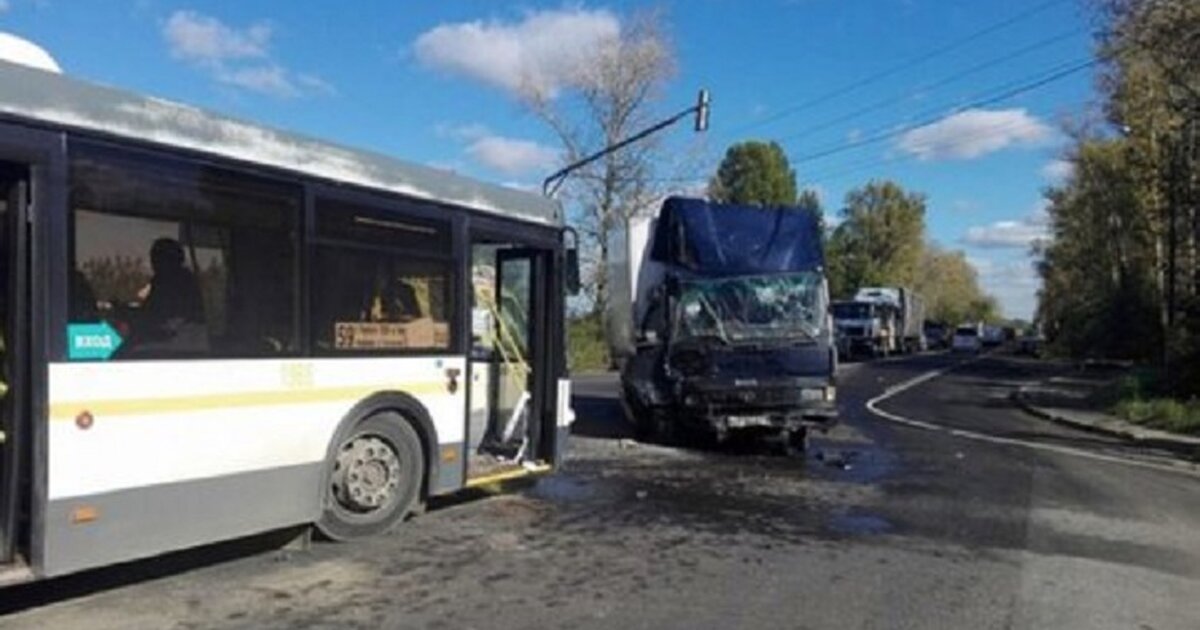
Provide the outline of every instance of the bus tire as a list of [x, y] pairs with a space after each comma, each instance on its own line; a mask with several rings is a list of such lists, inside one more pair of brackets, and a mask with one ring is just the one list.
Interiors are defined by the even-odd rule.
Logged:
[[374, 414], [355, 424], [343, 437], [327, 463], [322, 514], [315, 526], [327, 538], [338, 541], [349, 540], [381, 534], [393, 527], [412, 511], [419, 498], [425, 470], [425, 459], [420, 438], [410, 423], [399, 413], [385, 411]]

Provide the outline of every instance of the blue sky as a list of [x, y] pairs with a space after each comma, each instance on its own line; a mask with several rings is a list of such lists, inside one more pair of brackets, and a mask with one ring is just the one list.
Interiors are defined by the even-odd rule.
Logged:
[[927, 195], [929, 235], [943, 246], [964, 249], [1009, 316], [1030, 316], [1037, 284], [1026, 251], [1041, 233], [1041, 190], [1066, 171], [1056, 160], [1064, 142], [1059, 129], [1066, 120], [1081, 120], [1094, 105], [1092, 69], [1084, 69], [1030, 91], [974, 108], [976, 102], [1091, 57], [1090, 20], [1078, 0], [752, 0], [684, 0], [660, 2], [406, 2], [358, 0], [352, 4], [266, 0], [240, 3], [155, 0], [0, 0], [0, 29], [29, 39], [48, 49], [69, 74], [509, 184], [531, 185], [552, 168], [557, 151], [553, 136], [512, 97], [518, 75], [540, 77], [552, 88], [561, 66], [588, 42], [620, 31], [633, 13], [648, 7], [661, 10], [679, 63], [662, 104], [663, 113], [689, 105], [702, 85], [713, 93], [712, 129], [696, 140], [685, 124], [670, 131], [670, 143], [699, 152], [693, 176], [703, 178], [730, 142], [752, 138], [781, 140], [803, 184], [819, 191], [829, 211], [836, 212], [847, 190], [872, 178], [889, 178]]

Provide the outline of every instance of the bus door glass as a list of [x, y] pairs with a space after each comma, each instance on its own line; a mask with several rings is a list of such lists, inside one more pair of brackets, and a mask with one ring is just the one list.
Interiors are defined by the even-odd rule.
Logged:
[[28, 336], [24, 331], [27, 285], [26, 215], [29, 199], [29, 169], [27, 165], [0, 161], [0, 280], [0, 564], [12, 561], [18, 521], [17, 507], [19, 466], [17, 445], [19, 426], [17, 420], [22, 414], [24, 383], [24, 347]]
[[468, 478], [479, 477], [503, 468], [538, 459], [539, 443], [547, 401], [544, 383], [548, 356], [544, 341], [548, 319], [543, 302], [546, 252], [508, 244], [475, 242], [472, 248], [473, 303], [471, 320], [473, 341], [470, 386], [471, 411], [468, 429]]

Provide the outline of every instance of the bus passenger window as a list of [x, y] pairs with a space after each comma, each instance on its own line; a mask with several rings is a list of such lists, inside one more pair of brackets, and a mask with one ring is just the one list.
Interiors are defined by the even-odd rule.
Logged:
[[314, 266], [322, 272], [315, 275], [312, 295], [313, 346], [317, 352], [336, 352], [445, 350], [451, 347], [451, 325], [453, 309], [453, 266], [447, 261], [415, 259], [394, 253], [328, 245], [317, 247]]
[[108, 322], [123, 339], [113, 359], [209, 357], [251, 357], [294, 353], [299, 350], [295, 332], [295, 288], [300, 190], [210, 166], [85, 145], [73, 149], [70, 169], [71, 185], [73, 273], [67, 295], [71, 323]]

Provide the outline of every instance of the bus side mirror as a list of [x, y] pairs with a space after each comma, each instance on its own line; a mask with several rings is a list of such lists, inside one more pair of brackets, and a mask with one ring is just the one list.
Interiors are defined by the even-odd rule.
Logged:
[[579, 294], [581, 287], [581, 279], [579, 253], [580, 241], [578, 234], [574, 228], [568, 226], [562, 228], [564, 241], [568, 235], [571, 240], [565, 245], [564, 270], [564, 285], [568, 295], [575, 296]]
[[577, 247], [574, 247], [565, 251], [565, 281], [566, 289], [568, 294], [574, 296], [579, 294], [581, 287], [581, 275], [580, 270], [579, 255]]

